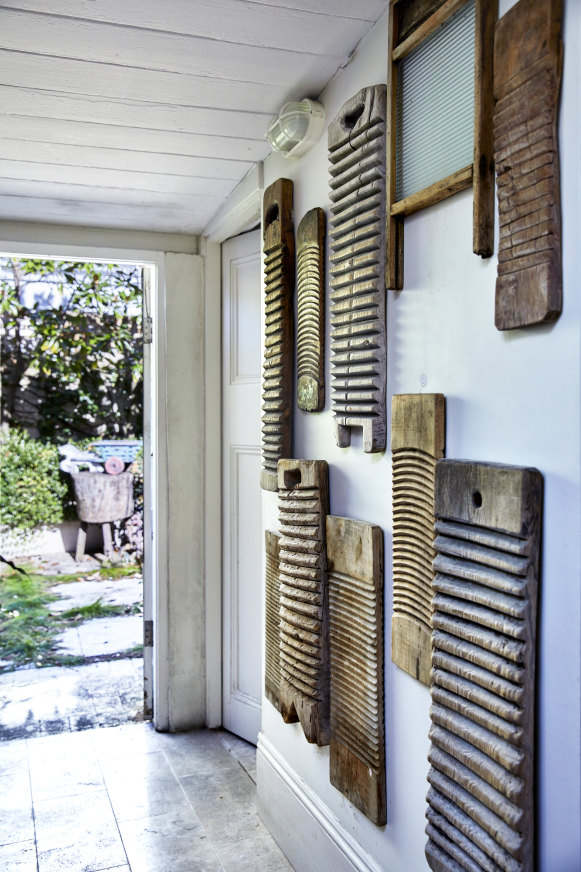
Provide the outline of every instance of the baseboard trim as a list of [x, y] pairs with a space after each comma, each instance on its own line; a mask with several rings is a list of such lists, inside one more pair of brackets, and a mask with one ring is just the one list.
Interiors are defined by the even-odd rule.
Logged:
[[260, 816], [297, 872], [310, 872], [314, 869], [331, 869], [335, 872], [385, 872], [349, 833], [316, 794], [296, 773], [264, 734], [260, 733], [257, 750], [258, 788], [258, 808]]

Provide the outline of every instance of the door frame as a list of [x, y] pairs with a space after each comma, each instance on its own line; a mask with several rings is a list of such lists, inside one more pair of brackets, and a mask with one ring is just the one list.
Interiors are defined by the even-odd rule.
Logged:
[[[24, 242], [13, 239], [0, 239], [0, 252], [9, 255], [52, 259], [136, 264], [143, 267], [149, 274], [150, 292], [149, 307], [153, 325], [153, 343], [144, 347], [144, 572], [144, 620], [153, 620], [155, 629], [155, 643], [152, 648], [144, 649], [144, 689], [148, 694], [143, 707], [152, 711], [155, 728], [161, 730], [168, 729], [168, 681], [167, 658], [163, 653], [168, 634], [167, 560], [162, 552], [167, 537], [162, 534], [167, 527], [167, 471], [162, 460], [167, 456], [165, 429], [162, 419], [163, 391], [162, 375], [165, 367], [164, 322], [166, 290], [165, 279], [165, 257], [164, 252], [97, 245], [46, 242], [42, 230], [30, 233], [29, 226], [25, 236], [35, 238]], [[76, 228], [67, 228], [67, 236], [74, 236]], [[158, 529], [159, 535], [153, 539], [152, 531]], [[147, 451], [151, 459], [147, 470]]]
[[213, 217], [203, 232], [200, 251], [204, 258], [205, 325], [206, 349], [205, 357], [206, 373], [205, 437], [207, 446], [206, 461], [206, 480], [214, 485], [206, 488], [206, 552], [205, 567], [206, 589], [205, 617], [206, 705], [206, 725], [211, 728], [222, 726], [222, 510], [221, 501], [222, 485], [221, 462], [222, 426], [221, 416], [222, 396], [221, 341], [222, 280], [221, 267], [223, 242], [261, 224], [264, 177], [263, 162], [258, 162]]

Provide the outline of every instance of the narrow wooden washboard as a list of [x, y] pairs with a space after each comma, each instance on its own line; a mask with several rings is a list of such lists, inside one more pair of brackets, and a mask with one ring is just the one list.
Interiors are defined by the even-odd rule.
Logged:
[[332, 397], [336, 441], [339, 446], [349, 446], [351, 439], [350, 427], [363, 427], [363, 447], [365, 452], [384, 451], [386, 443], [385, 387], [386, 373], [386, 342], [384, 277], [385, 259], [385, 144], [386, 86], [379, 85], [363, 89], [345, 104], [329, 127], [328, 136], [332, 212], [330, 269]]
[[265, 693], [268, 700], [280, 711], [280, 579], [279, 573], [280, 565], [280, 533], [265, 530], [265, 554], [266, 558], [265, 581]]
[[318, 207], [309, 211], [302, 219], [297, 230], [297, 303], [298, 315], [297, 338], [297, 395], [298, 407], [305, 411], [322, 411], [325, 403], [324, 368], [325, 312], [325, 211]]
[[426, 855], [431, 868], [437, 872], [534, 872], [534, 758], [535, 648], [542, 493], [542, 475], [535, 469], [444, 460], [437, 463], [435, 507], [437, 529], [434, 590], [431, 738]]
[[265, 312], [265, 345], [263, 375], [262, 457], [261, 488], [273, 491], [277, 491], [277, 465], [279, 458], [291, 456], [292, 419], [293, 345], [293, 309], [294, 275], [293, 183], [286, 179], [279, 179], [265, 190], [263, 202], [266, 307]]
[[329, 515], [327, 519], [327, 549], [329, 584], [331, 682], [330, 780], [350, 801], [378, 826], [386, 823], [386, 799], [384, 699], [383, 592], [383, 533], [380, 527], [362, 522]]
[[562, 61], [561, 28], [562, 0], [520, 0], [496, 23], [494, 73], [494, 93], [497, 102], [494, 113], [494, 151], [496, 165], [500, 231], [496, 291], [495, 325], [501, 331], [556, 319], [561, 311], [561, 232], [557, 124]]
[[434, 508], [435, 461], [443, 457], [445, 440], [445, 397], [440, 394], [408, 394], [392, 396], [392, 426], [393, 558], [392, 662], [429, 687], [431, 662], [431, 644], [432, 590], [435, 529]]
[[308, 742], [320, 745], [329, 744], [329, 677], [327, 577], [326, 566], [326, 517], [328, 513], [328, 467], [326, 461], [285, 460], [278, 463], [280, 542], [280, 613], [281, 617], [280, 658], [281, 680], [280, 690], [281, 712], [285, 723], [300, 722]]

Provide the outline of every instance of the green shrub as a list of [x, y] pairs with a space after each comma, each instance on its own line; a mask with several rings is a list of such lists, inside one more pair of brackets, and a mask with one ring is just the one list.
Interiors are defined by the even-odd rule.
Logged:
[[15, 528], [30, 529], [36, 526], [59, 524], [63, 521], [63, 499], [66, 493], [66, 485], [61, 479], [59, 471], [59, 460], [57, 447], [32, 438], [25, 432], [14, 429], [5, 434], [0, 435], [0, 524]]

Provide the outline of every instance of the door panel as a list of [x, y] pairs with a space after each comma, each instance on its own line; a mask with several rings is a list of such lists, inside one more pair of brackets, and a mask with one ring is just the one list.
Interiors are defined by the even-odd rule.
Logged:
[[256, 744], [261, 718], [261, 507], [260, 474], [260, 420], [261, 388], [260, 307], [261, 287], [259, 230], [227, 241], [222, 247], [222, 407], [223, 433], [222, 439], [223, 571], [223, 723], [226, 728]]

